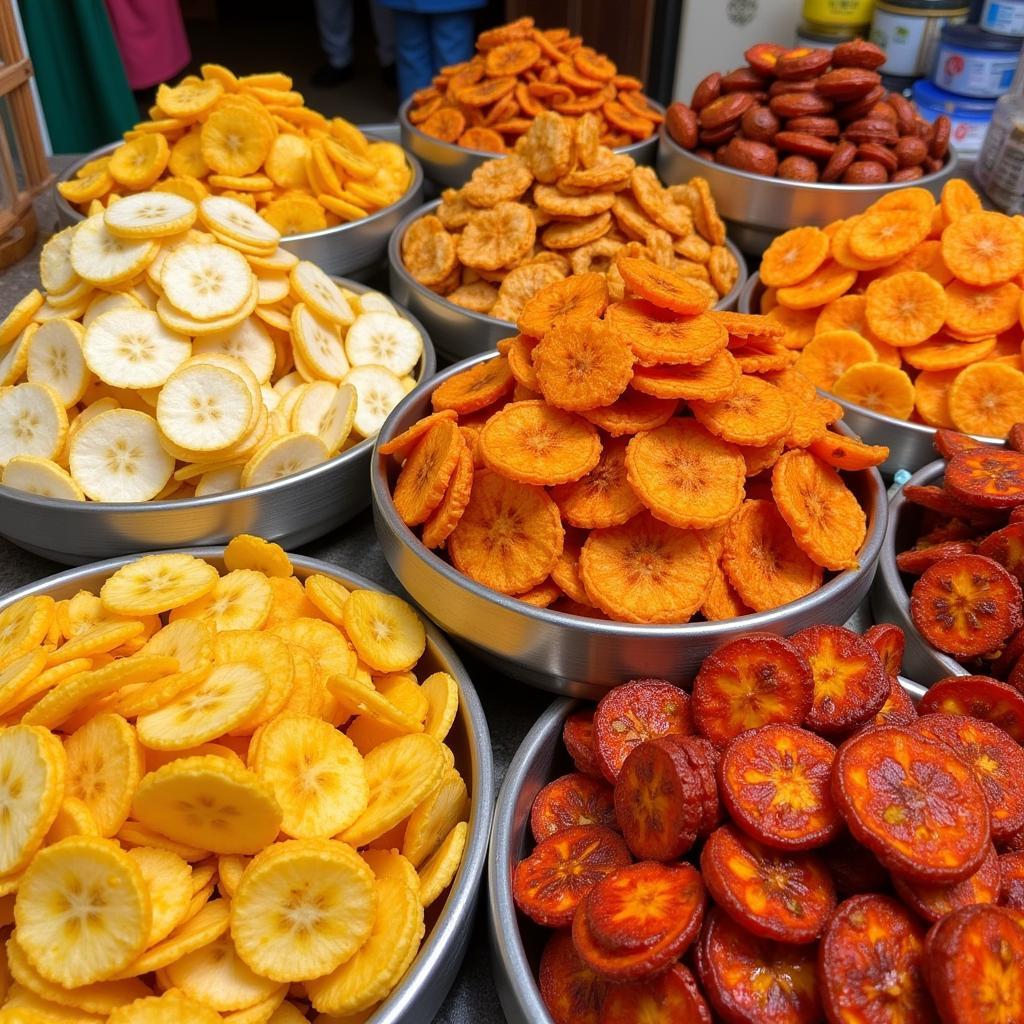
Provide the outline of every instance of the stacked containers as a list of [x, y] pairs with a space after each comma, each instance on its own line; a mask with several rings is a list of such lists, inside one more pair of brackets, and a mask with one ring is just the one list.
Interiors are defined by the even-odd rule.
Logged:
[[802, 46], [831, 48], [843, 42], [867, 36], [875, 0], [804, 0], [802, 12], [803, 18], [796, 35], [796, 46]]
[[910, 84], [912, 80], [925, 76], [933, 64], [942, 29], [947, 25], [965, 23], [969, 10], [966, 0], [876, 0], [870, 40], [887, 51], [887, 61], [879, 70], [885, 77], [905, 80], [892, 85]]
[[997, 101], [990, 125], [975, 167], [975, 177], [993, 203], [1008, 214], [1024, 213], [1024, 62], [1020, 62], [1009, 91]]

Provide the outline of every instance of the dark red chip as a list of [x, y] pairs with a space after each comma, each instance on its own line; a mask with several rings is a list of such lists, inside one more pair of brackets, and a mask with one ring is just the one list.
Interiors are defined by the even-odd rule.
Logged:
[[602, 1007], [607, 989], [607, 983], [593, 972], [579, 957], [572, 942], [571, 929], [565, 928], [552, 934], [546, 944], [541, 957], [538, 980], [541, 996], [555, 1024], [600, 1024]]
[[830, 778], [836, 749], [824, 739], [799, 727], [787, 725], [770, 725], [738, 735], [724, 750], [720, 773], [721, 797], [734, 822], [750, 836], [778, 849], [804, 850], [826, 845], [840, 832], [843, 825], [831, 793]]
[[612, 690], [601, 699], [594, 713], [594, 738], [599, 769], [609, 782], [614, 782], [626, 758], [632, 749], [643, 741], [671, 734], [689, 734], [693, 732], [689, 695], [668, 681], [659, 679], [632, 680]]
[[790, 639], [810, 665], [814, 688], [813, 702], [805, 723], [815, 731], [826, 734], [842, 734], [866, 722], [881, 709], [889, 694], [888, 678], [876, 649], [861, 636], [840, 626], [820, 625], [801, 630]]
[[999, 902], [1003, 905], [1024, 911], [1024, 851], [1011, 851], [999, 855], [999, 867], [1000, 881]]
[[609, 986], [599, 1024], [690, 1024], [712, 1024], [711, 1013], [694, 977], [682, 963], [675, 963], [666, 971], [653, 978], [640, 982]]
[[898, 625], [887, 623], [878, 623], [870, 627], [864, 634], [864, 638], [878, 653], [887, 676], [894, 677], [900, 675], [905, 648], [905, 638], [903, 630]]
[[824, 864], [814, 853], [771, 850], [728, 824], [718, 829], [708, 838], [701, 853], [700, 864], [704, 881], [715, 903], [754, 936], [795, 944], [812, 943], [821, 933], [836, 903], [834, 885]]
[[704, 991], [716, 1015], [727, 1024], [817, 1024], [821, 1017], [814, 945], [793, 946], [755, 937], [737, 924], [719, 908], [715, 907], [708, 912], [697, 948], [696, 966]]
[[810, 708], [812, 696], [812, 675], [805, 658], [790, 641], [771, 634], [754, 634], [727, 643], [705, 659], [694, 681], [693, 690], [693, 707], [694, 723], [699, 733], [719, 746], [723, 746], [733, 737], [746, 730], [772, 723], [800, 724]]
[[928, 922], [935, 922], [962, 906], [997, 902], [1000, 894], [1000, 861], [993, 846], [991, 846], [977, 871], [967, 879], [951, 885], [937, 885], [906, 880], [893, 875], [893, 884], [897, 893], [904, 902]]
[[918, 719], [918, 711], [912, 700], [896, 678], [890, 676], [890, 692], [886, 702], [867, 727], [875, 725], [909, 725]]
[[593, 729], [594, 712], [589, 710], [575, 712], [568, 717], [563, 728], [563, 742], [578, 771], [589, 776], [602, 777], [597, 761]]
[[1019, 452], [1024, 452], [1024, 423], [1016, 423], [1011, 428], [1007, 435], [1006, 442], [1007, 446], [1013, 450]]
[[992, 533], [977, 546], [977, 553], [993, 559], [1006, 568], [1020, 582], [1024, 582], [1024, 523], [1014, 523]]
[[617, 830], [612, 788], [605, 782], [580, 773], [574, 773], [555, 780], [542, 788], [535, 799], [531, 814], [531, 828], [535, 841], [539, 843], [565, 828], [583, 825], [601, 825]]
[[960, 500], [943, 487], [932, 485], [914, 485], [906, 484], [902, 491], [903, 497], [909, 502], [949, 518], [960, 518], [973, 522], [978, 519], [984, 522], [991, 522], [991, 513], [979, 509], [967, 502]]
[[1009, 509], [1024, 503], [1024, 455], [1018, 452], [1004, 449], [980, 448], [972, 451], [955, 453], [947, 463], [945, 475], [945, 488], [955, 497], [967, 504], [984, 509]]
[[956, 715], [969, 715], [992, 723], [1005, 731], [1018, 743], [1024, 743], [1024, 695], [1013, 687], [986, 676], [952, 676], [933, 684], [922, 699], [918, 707], [920, 715], [941, 712]]
[[974, 553], [976, 549], [973, 541], [946, 541], [924, 547], [910, 549], [899, 553], [896, 557], [896, 563], [899, 571], [911, 575], [919, 576], [932, 566], [946, 558]]
[[844, 896], [858, 895], [880, 891], [888, 887], [890, 876], [874, 855], [858, 842], [844, 829], [838, 838], [820, 851], [820, 855], [830, 870], [838, 893]]
[[839, 905], [828, 925], [818, 951], [818, 975], [826, 1017], [830, 1024], [898, 1022], [902, 1024], [933, 1024], [934, 1017], [924, 978], [924, 930], [911, 913], [893, 899], [879, 895], [853, 896]]
[[962, 452], [972, 451], [986, 446], [972, 437], [949, 429], [941, 428], [935, 431], [933, 444], [940, 455], [947, 460], [957, 453]]

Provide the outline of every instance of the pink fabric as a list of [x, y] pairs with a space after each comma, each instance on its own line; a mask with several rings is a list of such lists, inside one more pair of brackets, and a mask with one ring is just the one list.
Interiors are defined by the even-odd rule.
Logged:
[[130, 86], [133, 90], [144, 89], [172, 78], [188, 64], [191, 55], [178, 0], [106, 0], [106, 5]]

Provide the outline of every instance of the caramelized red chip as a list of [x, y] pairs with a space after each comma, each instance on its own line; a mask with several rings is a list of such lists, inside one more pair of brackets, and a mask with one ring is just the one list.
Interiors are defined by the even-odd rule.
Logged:
[[1020, 582], [1024, 582], [1024, 523], [1017, 522], [995, 531], [981, 541], [977, 548], [977, 554], [993, 559], [1006, 568]]
[[734, 737], [724, 751], [720, 773], [722, 799], [735, 824], [752, 837], [779, 849], [804, 850], [825, 845], [841, 830], [842, 823], [831, 793], [830, 780], [835, 748], [825, 740], [799, 727], [776, 723]]
[[902, 900], [925, 920], [935, 922], [960, 907], [985, 903], [997, 903], [1000, 893], [1000, 861], [991, 843], [982, 864], [975, 873], [963, 881], [947, 885], [926, 883], [902, 879], [898, 876], [893, 877], [894, 888]]
[[975, 553], [975, 545], [973, 541], [961, 540], [959, 541], [945, 541], [900, 552], [896, 557], [896, 565], [899, 570], [910, 575], [920, 576], [933, 565], [947, 558]]
[[827, 734], [844, 733], [871, 718], [882, 707], [889, 693], [888, 680], [880, 658], [874, 647], [862, 637], [843, 627], [823, 625], [801, 630], [792, 637], [792, 643], [808, 662], [813, 676], [813, 702], [806, 719], [807, 725], [816, 731]]
[[642, 741], [670, 734], [690, 734], [692, 730], [689, 695], [666, 680], [645, 679], [631, 681], [612, 690], [600, 700], [594, 714], [594, 734], [597, 762], [601, 772], [608, 781], [614, 782], [629, 752]]
[[999, 727], [1018, 743], [1024, 743], [1024, 695], [1009, 685], [985, 676], [952, 676], [933, 684], [922, 699], [918, 708], [921, 715], [939, 712], [955, 715], [967, 715], [987, 721]]
[[1018, 851], [1005, 852], [998, 857], [1000, 881], [999, 902], [1004, 905], [1017, 909], [1024, 909], [1024, 852]]
[[997, 648], [1022, 624], [1020, 583], [1008, 571], [992, 559], [972, 554], [946, 559], [928, 568], [915, 583], [911, 593], [910, 610], [912, 620], [925, 639], [937, 649], [959, 658], [975, 657]]
[[1008, 1024], [1024, 1019], [1024, 928], [1012, 910], [988, 905], [960, 908], [931, 929], [927, 944], [927, 982], [943, 1024]]
[[871, 850], [888, 869], [906, 877], [938, 882], [957, 882], [978, 870], [990, 839], [987, 801], [972, 772], [948, 747], [930, 740], [905, 727], [884, 726], [864, 731], [848, 740], [838, 750], [831, 784], [835, 801], [852, 835]]
[[953, 495], [947, 489], [933, 485], [908, 485], [903, 488], [903, 496], [907, 501], [937, 513], [941, 516], [961, 518], [980, 525], [994, 525], [996, 513], [990, 510], [977, 508]]
[[609, 987], [600, 1019], [603, 1024], [711, 1024], [711, 1014], [692, 974], [682, 963], [675, 963], [666, 971], [652, 979]]
[[726, 824], [710, 835], [702, 850], [700, 864], [704, 881], [714, 901], [736, 921], [754, 935], [795, 944], [812, 942], [820, 935], [836, 903], [835, 892], [831, 878], [822, 861], [814, 853], [771, 850]]
[[692, 707], [695, 726], [702, 736], [721, 746], [743, 731], [778, 722], [796, 724], [802, 722], [811, 705], [812, 679], [809, 665], [790, 641], [770, 634], [755, 634], [729, 642], [705, 659], [694, 681]]
[[957, 452], [947, 463], [945, 477], [945, 487], [952, 495], [969, 504], [981, 508], [1008, 509], [1024, 503], [1024, 454], [1004, 449], [978, 448], [973, 450]]
[[703, 918], [705, 895], [700, 873], [687, 863], [669, 865], [645, 861], [618, 869], [592, 887], [582, 902], [573, 922], [573, 941], [580, 956], [595, 972], [611, 981], [633, 981], [656, 974], [682, 955], [696, 936]]
[[595, 883], [618, 868], [630, 863], [629, 853], [621, 837], [610, 829], [595, 825], [569, 827], [539, 843], [530, 855], [516, 866], [513, 879], [513, 896], [519, 909], [537, 923], [552, 927], [561, 927], [569, 924], [581, 900]]
[[602, 1004], [608, 987], [606, 982], [595, 974], [579, 957], [572, 942], [571, 930], [567, 928], [553, 933], [544, 948], [540, 963], [538, 980], [541, 996], [555, 1024], [600, 1024]]
[[830, 1024], [848, 1024], [852, 1022], [889, 1022], [903, 1024], [932, 1024], [934, 1019], [923, 975], [924, 931], [912, 914], [894, 900], [880, 895], [859, 895], [840, 904], [828, 925], [819, 949], [819, 977], [825, 1014]]
[[844, 829], [837, 839], [821, 850], [820, 855], [830, 870], [838, 893], [848, 896], [876, 892], [889, 886], [890, 876], [874, 855], [858, 842]]
[[988, 801], [992, 835], [997, 840], [1007, 838], [1024, 826], [1024, 750], [1001, 729], [987, 721], [957, 714], [931, 713], [919, 718], [914, 726], [915, 731], [928, 738], [948, 745], [960, 760], [971, 768]]
[[532, 835], [538, 843], [566, 828], [583, 825], [600, 825], [617, 830], [612, 789], [605, 782], [580, 773], [573, 773], [555, 780], [541, 789], [534, 801], [530, 819]]
[[986, 446], [972, 437], [949, 429], [941, 428], [935, 431], [933, 444], [940, 455], [947, 460], [957, 453], [976, 450]]
[[589, 710], [575, 712], [568, 717], [563, 728], [563, 742], [578, 771], [584, 774], [600, 778], [601, 774], [597, 761], [593, 727], [594, 712]]
[[910, 697], [902, 687], [896, 677], [890, 677], [890, 693], [882, 707], [868, 726], [875, 725], [909, 725], [918, 719], [918, 711]]
[[717, 907], [709, 911], [697, 948], [697, 971], [714, 1012], [728, 1024], [816, 1024], [821, 1018], [813, 946], [793, 946], [755, 937], [734, 922]]
[[882, 662], [883, 668], [888, 676], [893, 677], [898, 676], [901, 670], [905, 647], [905, 637], [902, 629], [898, 625], [887, 623], [880, 623], [871, 626], [864, 634], [864, 638], [877, 652]]

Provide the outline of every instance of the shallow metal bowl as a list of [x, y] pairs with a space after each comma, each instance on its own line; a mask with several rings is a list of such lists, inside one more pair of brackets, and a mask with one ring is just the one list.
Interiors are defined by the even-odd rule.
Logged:
[[[368, 473], [374, 439], [366, 439], [332, 459], [297, 474], [254, 487], [200, 498], [129, 503], [112, 503], [50, 499], [0, 485], [0, 534], [24, 549], [61, 563], [73, 565], [136, 551], [223, 543], [240, 532], [254, 533], [292, 548], [308, 543], [351, 519], [370, 504]], [[436, 372], [436, 356], [430, 337], [420, 322], [403, 307], [398, 311], [416, 327], [422, 337], [424, 350], [416, 377], [422, 383]], [[338, 284], [360, 294], [373, 290], [359, 282], [335, 277]]]
[[[834, 394], [822, 392], [844, 408], [843, 422], [868, 444], [889, 446], [890, 452], [888, 459], [878, 468], [889, 479], [901, 470], [914, 473], [934, 460], [936, 455], [934, 444], [935, 428], [925, 424], [896, 419], [840, 398]], [[739, 298], [738, 310], [745, 313], [758, 313], [765, 287], [757, 272], [753, 272]], [[980, 442], [999, 447], [1004, 446], [1004, 440], [971, 434]]]
[[[439, 631], [426, 622], [427, 644], [420, 664], [428, 672], [445, 671], [455, 679], [460, 692], [459, 711], [446, 742], [454, 754], [456, 766], [465, 779], [470, 797], [469, 831], [462, 863], [445, 898], [437, 901], [427, 913], [427, 932], [419, 953], [399, 985], [367, 1020], [368, 1024], [402, 1024], [409, 1021], [430, 1021], [440, 1007], [455, 979], [467, 949], [486, 857], [494, 795], [493, 761], [487, 722], [474, 686], [459, 657]], [[127, 556], [70, 569], [0, 596], [0, 611], [25, 596], [46, 594], [58, 600], [69, 598], [83, 588], [96, 592], [112, 573], [138, 556]], [[323, 574], [350, 588], [388, 592], [376, 582], [321, 560], [289, 555], [299, 580], [313, 574]], [[188, 548], [185, 552], [205, 559], [223, 573], [223, 547]]]
[[[466, 309], [451, 302], [415, 279], [405, 266], [401, 254], [402, 240], [413, 222], [433, 212], [439, 204], [438, 200], [426, 204], [408, 215], [393, 233], [388, 246], [390, 291], [393, 297], [412, 311], [424, 322], [438, 350], [444, 357], [457, 360], [492, 350], [500, 340], [516, 334], [516, 327], [512, 323]], [[719, 300], [715, 308], [723, 310], [735, 310], [748, 276], [746, 260], [736, 246], [727, 238], [726, 245], [738, 263], [739, 275], [733, 289]]]
[[[890, 499], [889, 520], [879, 560], [879, 567], [871, 593], [871, 606], [876, 621], [894, 623], [902, 629], [905, 635], [904, 670], [926, 686], [948, 676], [968, 674], [966, 669], [952, 657], [936, 650], [922, 636], [911, 618], [909, 593], [896, 564], [896, 554], [911, 547], [915, 538], [914, 529], [920, 517], [921, 508], [905, 500], [901, 489]], [[941, 485], [945, 467], [944, 460], [938, 459], [919, 470], [907, 481], [908, 485]]]
[[[750, 614], [730, 621], [661, 625], [640, 625], [587, 618], [535, 607], [498, 593], [466, 577], [424, 545], [398, 517], [390, 492], [395, 473], [393, 462], [376, 453], [370, 466], [375, 526], [386, 559], [410, 597], [446, 632], [502, 673], [539, 688], [566, 695], [598, 698], [608, 689], [632, 677], [664, 677], [680, 683], [690, 680], [706, 656], [727, 641], [755, 630], [789, 634], [812, 624], [846, 622], [869, 591], [886, 524], [886, 495], [881, 478], [875, 469], [846, 475], [868, 515], [868, 533], [859, 555], [861, 568], [838, 573], [815, 593], [773, 611]], [[392, 413], [379, 434], [380, 444], [397, 435], [430, 411], [430, 395], [439, 383], [498, 354], [490, 353], [461, 362], [414, 390]]]
[[[418, 208], [423, 199], [423, 170], [418, 161], [406, 150], [405, 155], [413, 176], [406, 193], [393, 204], [363, 218], [317, 231], [286, 237], [280, 245], [300, 258], [315, 263], [328, 273], [338, 275], [357, 274], [375, 269], [384, 259], [390, 235], [409, 211]], [[84, 215], [72, 206], [58, 191], [57, 184], [73, 178], [80, 167], [91, 160], [108, 154], [123, 143], [119, 141], [98, 149], [69, 166], [53, 185], [53, 198], [61, 227], [67, 227], [84, 219]], [[367, 132], [367, 137], [391, 142], [379, 135]]]
[[[410, 121], [408, 115], [412, 102], [411, 97], [399, 107], [399, 121], [402, 144], [406, 151], [414, 155], [422, 165], [427, 179], [441, 188], [458, 188], [465, 184], [479, 165], [500, 155], [489, 151], [471, 149], [443, 141], [425, 133]], [[658, 147], [658, 134], [656, 130], [650, 137], [616, 149], [615, 152], [630, 155], [639, 165], [654, 165]], [[648, 96], [648, 103], [661, 114], [665, 114], [665, 108]]]
[[824, 225], [861, 213], [872, 203], [887, 193], [907, 187], [923, 187], [938, 196], [944, 183], [954, 175], [959, 160], [954, 147], [950, 146], [948, 159], [942, 168], [915, 181], [867, 185], [797, 182], [740, 171], [697, 156], [674, 141], [662, 124], [659, 140], [657, 166], [661, 179], [668, 184], [684, 183], [696, 175], [706, 179], [716, 200], [719, 215], [726, 221], [730, 235], [746, 253], [761, 254], [777, 235], [797, 225]]
[[[529, 826], [531, 808], [539, 790], [558, 776], [574, 770], [562, 741], [562, 729], [569, 714], [585, 706], [581, 702], [563, 699], [552, 703], [524, 739], [512, 761], [500, 789], [494, 815], [488, 859], [488, 918], [493, 976], [503, 1011], [509, 1024], [555, 1024], [540, 995], [536, 979], [540, 958], [545, 943], [552, 932], [535, 924], [517, 911], [512, 895], [512, 878], [515, 865], [527, 855], [532, 845]], [[902, 677], [900, 683], [916, 703], [924, 694], [926, 689]]]

